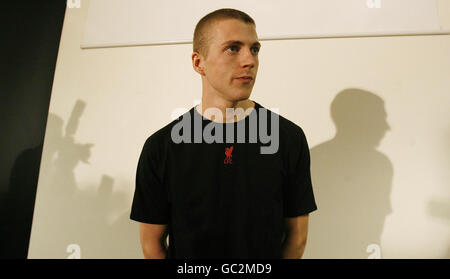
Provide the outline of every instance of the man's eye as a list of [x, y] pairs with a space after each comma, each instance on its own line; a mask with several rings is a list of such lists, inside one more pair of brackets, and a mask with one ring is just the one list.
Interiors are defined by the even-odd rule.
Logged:
[[230, 46], [229, 49], [235, 48], [236, 50], [237, 48], [237, 46]]
[[[229, 46], [228, 49], [229, 49], [233, 52], [234, 52], [233, 49], [237, 50], [240, 49], [236, 46]], [[252, 49], [254, 53], [258, 53], [260, 49], [259, 47], [253, 47]]]

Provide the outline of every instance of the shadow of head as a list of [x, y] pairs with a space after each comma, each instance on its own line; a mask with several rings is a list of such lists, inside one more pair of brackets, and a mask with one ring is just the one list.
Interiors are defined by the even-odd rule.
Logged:
[[368, 258], [367, 249], [373, 247], [379, 247], [384, 226], [386, 216], [392, 212], [390, 197], [393, 173], [393, 168], [392, 164], [387, 156], [375, 148], [380, 142], [389, 126], [386, 120], [386, 113], [383, 100], [373, 93], [360, 89], [350, 88], [339, 92], [333, 100], [330, 108], [332, 119], [336, 126], [337, 132], [334, 138], [314, 146], [311, 150], [311, 174], [318, 211], [310, 221], [309, 232], [309, 252], [308, 257], [317, 258]]
[[361, 89], [349, 88], [338, 93], [331, 105], [331, 116], [336, 127], [337, 132], [336, 136], [345, 138], [348, 141], [357, 143], [357, 145], [365, 145], [371, 147], [379, 146], [378, 145], [385, 134], [390, 128], [386, 120], [387, 116], [384, 105], [384, 101], [376, 95], [370, 92]]

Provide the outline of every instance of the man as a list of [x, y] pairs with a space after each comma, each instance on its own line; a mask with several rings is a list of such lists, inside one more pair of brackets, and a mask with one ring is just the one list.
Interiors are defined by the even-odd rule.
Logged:
[[[130, 218], [139, 222], [142, 248], [145, 258], [301, 258], [306, 244], [308, 225], [308, 214], [317, 209], [311, 185], [309, 152], [305, 135], [300, 127], [249, 99], [257, 75], [259, 44], [254, 21], [245, 13], [232, 9], [221, 9], [208, 14], [198, 22], [194, 34], [192, 61], [194, 70], [202, 76], [202, 103], [150, 136], [145, 143], [139, 160], [136, 177], [136, 187]], [[268, 153], [267, 137], [262, 137], [269, 129], [271, 134], [276, 136]], [[250, 140], [257, 130], [260, 136], [259, 141]], [[239, 137], [242, 126], [245, 131], [244, 142]], [[237, 109], [235, 114], [226, 113], [231, 109]], [[182, 130], [184, 141], [180, 141], [179, 135]], [[169, 246], [165, 241], [169, 234]], [[211, 143], [211, 137], [217, 141]]]

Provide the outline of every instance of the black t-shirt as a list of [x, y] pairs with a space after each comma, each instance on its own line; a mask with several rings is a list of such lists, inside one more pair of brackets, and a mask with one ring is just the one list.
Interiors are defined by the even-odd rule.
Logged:
[[[130, 218], [138, 222], [157, 224], [167, 224], [169, 233], [169, 247], [167, 258], [282, 258], [282, 240], [284, 236], [284, 217], [294, 217], [307, 214], [317, 209], [313, 193], [310, 175], [310, 157], [307, 141], [302, 129], [294, 123], [255, 102], [255, 106], [251, 113], [241, 120], [233, 123], [217, 123], [202, 117], [194, 107], [180, 117], [154, 133], [145, 142], [139, 160], [136, 175], [136, 185]], [[277, 152], [270, 154], [261, 154], [261, 147], [271, 145], [274, 141], [260, 140], [260, 121], [262, 112], [266, 113], [268, 122], [266, 135], [272, 135], [272, 116], [278, 116], [279, 134], [279, 142]], [[218, 126], [222, 126], [223, 135], [222, 142], [204, 143], [195, 143], [194, 136], [195, 119], [200, 119], [202, 131], [208, 126], [214, 127], [212, 135], [220, 135]], [[172, 130], [183, 118], [191, 123], [191, 141], [178, 143], [173, 141]], [[251, 141], [249, 134], [249, 119], [256, 119], [258, 124], [257, 141]], [[238, 128], [245, 123], [245, 143], [238, 143]], [[227, 129], [234, 129], [234, 143], [227, 143]], [[182, 133], [190, 131], [183, 128]]]

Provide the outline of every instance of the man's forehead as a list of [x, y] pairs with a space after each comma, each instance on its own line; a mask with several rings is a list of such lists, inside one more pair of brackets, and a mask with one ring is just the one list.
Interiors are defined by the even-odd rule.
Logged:
[[210, 35], [214, 38], [215, 43], [222, 46], [230, 43], [243, 44], [256, 45], [260, 45], [257, 36], [255, 28], [253, 24], [246, 23], [239, 20], [233, 19], [229, 19], [223, 20], [217, 22], [212, 26]]

